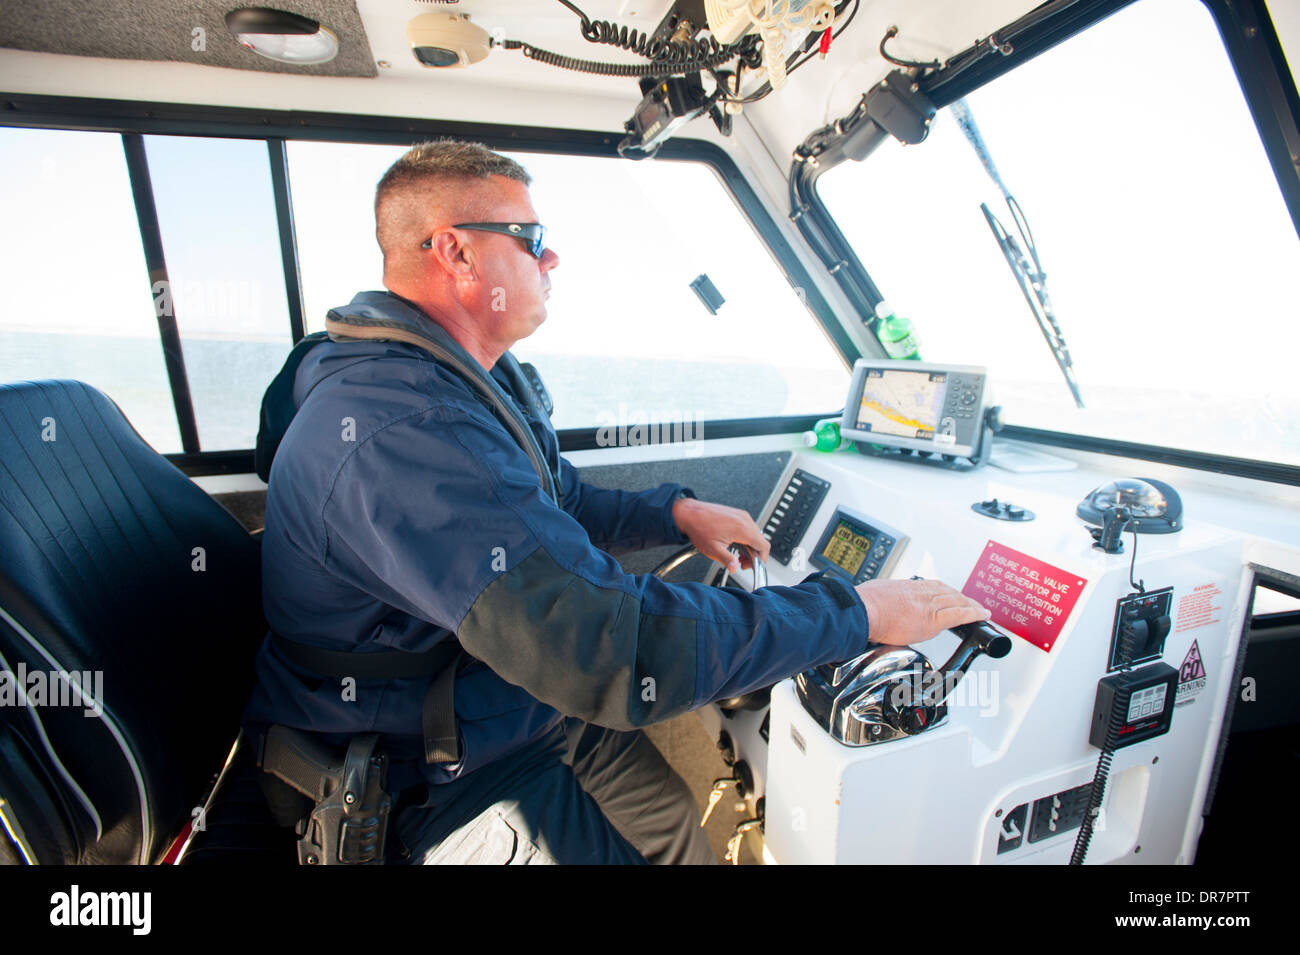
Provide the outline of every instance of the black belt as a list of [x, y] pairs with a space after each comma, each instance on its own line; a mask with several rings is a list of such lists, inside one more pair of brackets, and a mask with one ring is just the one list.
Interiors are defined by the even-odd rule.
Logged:
[[335, 651], [298, 642], [273, 633], [272, 642], [278, 654], [300, 668], [329, 678], [367, 680], [429, 678], [430, 682], [422, 704], [422, 728], [425, 758], [428, 763], [456, 763], [461, 759], [454, 709], [454, 680], [462, 661], [470, 660], [454, 637], [446, 638], [427, 651], [417, 652], [395, 650], [370, 652]]

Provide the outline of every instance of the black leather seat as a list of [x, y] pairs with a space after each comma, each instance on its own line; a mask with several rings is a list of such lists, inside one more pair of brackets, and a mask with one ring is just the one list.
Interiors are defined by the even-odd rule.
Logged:
[[180, 861], [180, 865], [297, 866], [297, 837], [292, 829], [278, 826], [274, 821], [257, 780], [260, 770], [256, 765], [252, 745], [241, 745], [223, 776], [207, 810], [204, 829], [193, 834]]
[[[252, 657], [266, 628], [261, 615], [259, 546], [224, 509], [143, 441], [108, 397], [78, 381], [42, 381], [0, 386], [0, 676], [21, 699], [0, 709], [0, 861], [55, 863], [148, 863], [160, 861], [209, 790], [238, 733], [239, 714], [252, 684]], [[90, 716], [67, 686], [74, 670], [93, 674], [84, 684], [94, 695], [96, 674], [102, 674], [102, 716]], [[43, 674], [45, 705], [37, 706], [39, 682], [32, 674]], [[63, 701], [51, 700], [49, 687], [62, 687]]]

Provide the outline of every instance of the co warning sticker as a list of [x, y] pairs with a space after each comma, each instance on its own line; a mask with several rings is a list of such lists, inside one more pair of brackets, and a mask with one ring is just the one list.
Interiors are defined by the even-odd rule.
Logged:
[[1192, 703], [1205, 687], [1207, 682], [1207, 674], [1197, 641], [1194, 639], [1182, 663], [1179, 672], [1179, 681], [1176, 693], [1175, 706], [1182, 706]]
[[1086, 579], [990, 540], [961, 592], [992, 610], [991, 622], [1049, 653], [1086, 583]]

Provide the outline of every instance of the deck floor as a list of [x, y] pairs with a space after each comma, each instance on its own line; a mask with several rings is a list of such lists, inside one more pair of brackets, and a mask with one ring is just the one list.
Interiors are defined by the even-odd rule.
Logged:
[[[688, 784], [702, 815], [713, 780], [730, 773], [720, 756], [715, 741], [710, 738], [696, 713], [688, 713], [674, 719], [647, 727], [645, 732], [671, 765]], [[723, 860], [728, 842], [736, 825], [746, 817], [745, 812], [736, 812], [737, 799], [725, 797], [715, 809], [705, 829], [718, 860]], [[761, 844], [755, 836], [748, 836], [742, 846], [740, 865], [758, 865], [757, 852], [761, 852]]]

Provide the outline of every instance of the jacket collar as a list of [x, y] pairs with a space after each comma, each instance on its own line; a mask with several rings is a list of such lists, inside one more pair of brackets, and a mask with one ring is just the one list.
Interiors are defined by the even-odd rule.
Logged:
[[326, 331], [332, 341], [383, 340], [400, 341], [420, 348], [465, 381], [484, 398], [534, 465], [543, 488], [554, 501], [559, 502], [559, 482], [535, 436], [515, 404], [498, 383], [451, 335], [411, 302], [385, 291], [359, 292], [348, 305], [328, 311], [326, 321]]
[[352, 341], [364, 339], [402, 341], [428, 350], [429, 343], [435, 345], [461, 362], [470, 364], [481, 371], [481, 367], [450, 334], [410, 301], [385, 291], [365, 291], [357, 294], [349, 304], [329, 311], [326, 320], [326, 330], [332, 341]]

